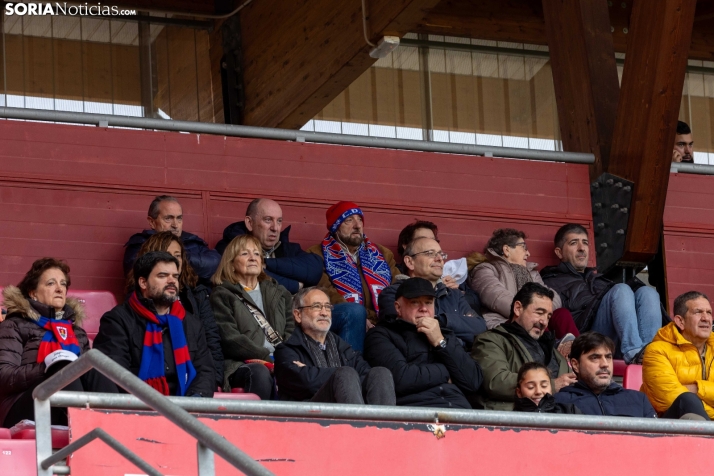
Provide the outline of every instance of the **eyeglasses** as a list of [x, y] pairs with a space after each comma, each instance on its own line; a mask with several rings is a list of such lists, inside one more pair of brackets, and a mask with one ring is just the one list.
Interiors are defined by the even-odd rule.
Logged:
[[528, 248], [525, 242], [516, 243], [516, 244], [510, 247], [515, 248], [517, 247], [522, 246], [524, 251], [528, 251]]
[[428, 251], [424, 251], [415, 253], [407, 256], [414, 257], [421, 254], [422, 254], [426, 256], [431, 259], [435, 259], [437, 255], [441, 257], [443, 259], [442, 260], [446, 261], [448, 257], [448, 254], [442, 252], [438, 252], [434, 250], [426, 250]]
[[334, 308], [334, 306], [330, 304], [316, 303], [309, 306], [304, 306], [297, 308], [301, 310], [304, 309], [310, 309], [315, 312], [320, 312], [323, 308], [329, 312], [331, 312]]

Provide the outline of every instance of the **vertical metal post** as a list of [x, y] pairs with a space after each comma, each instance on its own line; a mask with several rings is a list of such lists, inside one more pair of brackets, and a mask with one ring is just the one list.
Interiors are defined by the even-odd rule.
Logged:
[[41, 462], [52, 455], [51, 418], [51, 409], [49, 399], [45, 400], [35, 399], [34, 404], [36, 438], [37, 476], [52, 476], [53, 472], [51, 468], [45, 469], [41, 468]]
[[198, 476], [215, 476], [215, 462], [214, 453], [208, 448], [199, 441], [198, 440], [197, 445]]
[[[433, 141], [433, 122], [432, 103], [431, 80], [429, 62], [429, 50], [428, 46], [418, 46], [419, 58], [419, 67], [422, 78], [421, 98], [422, 108], [422, 137], [424, 141]], [[420, 41], [428, 40], [428, 35], [423, 34], [419, 34], [418, 37]]]

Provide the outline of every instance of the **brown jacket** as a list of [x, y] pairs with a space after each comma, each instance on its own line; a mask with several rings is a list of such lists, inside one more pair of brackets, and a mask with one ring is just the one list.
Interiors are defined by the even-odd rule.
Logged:
[[[321, 243], [309, 248], [307, 251], [318, 255], [323, 261], [323, 274], [318, 286], [326, 289], [329, 297], [333, 305], [346, 302], [340, 293], [333, 286], [329, 277], [324, 270], [324, 261]], [[361, 280], [364, 298], [364, 303], [367, 310], [368, 319], [375, 324], [377, 323], [377, 315], [375, 311], [371, 296], [368, 290], [367, 284], [360, 267]], [[397, 275], [401, 274], [396, 265], [393, 253], [382, 245], [376, 244], [380, 252], [390, 267], [392, 278], [392, 284]]]
[[[40, 317], [38, 312], [33, 308], [17, 287], [9, 286], [3, 289], [3, 306], [7, 308], [7, 317], [0, 325], [0, 426], [5, 419], [10, 409], [23, 392], [36, 386], [45, 380], [45, 364], [36, 362], [40, 342], [46, 331], [31, 321], [36, 320]], [[67, 298], [65, 309], [68, 318], [74, 321], [74, 331], [82, 352], [89, 350], [89, 342], [85, 331], [78, 326], [84, 317], [84, 310], [75, 298]]]
[[[488, 260], [474, 267], [469, 276], [469, 285], [479, 296], [482, 306], [482, 314], [489, 330], [507, 321], [510, 315], [512, 301], [518, 291], [514, 274], [509, 264], [505, 259], [489, 249], [488, 253]], [[532, 281], [544, 285], [541, 275], [534, 269], [539, 265], [530, 262], [526, 264]], [[561, 299], [554, 289], [553, 311], [561, 307]]]

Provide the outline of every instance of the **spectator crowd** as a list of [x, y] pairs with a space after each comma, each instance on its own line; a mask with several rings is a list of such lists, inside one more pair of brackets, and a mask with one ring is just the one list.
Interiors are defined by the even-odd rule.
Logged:
[[[164, 395], [211, 398], [217, 390], [243, 389], [265, 400], [279, 400], [497, 410], [655, 418], [711, 419], [714, 415], [714, 342], [711, 304], [706, 295], [693, 290], [675, 298], [671, 319], [660, 304], [658, 291], [636, 279], [616, 284], [589, 266], [591, 245], [585, 226], [566, 223], [553, 236], [553, 250], [559, 264], [541, 269], [530, 258], [526, 233], [508, 228], [495, 230], [482, 253], [450, 261], [440, 246], [437, 224], [420, 220], [406, 226], [398, 236], [398, 264], [392, 251], [368, 238], [369, 219], [355, 202], [337, 202], [326, 211], [326, 234], [321, 242], [305, 250], [289, 239], [290, 226], [283, 228], [282, 208], [276, 201], [261, 197], [250, 202], [244, 220], [228, 226], [213, 251], [201, 237], [183, 231], [183, 210], [177, 198], [159, 195], [148, 207], [149, 228], [128, 238], [123, 264], [127, 283], [125, 301], [102, 315], [94, 346]], [[7, 427], [34, 416], [32, 392], [36, 386], [91, 348], [82, 324], [84, 312], [79, 302], [66, 295], [71, 283], [69, 264], [53, 258], [37, 259], [19, 284], [3, 288], [3, 303], [8, 315], [0, 325], [0, 426]], [[628, 390], [613, 381], [613, 359], [644, 366], [642, 391]], [[69, 386], [68, 390], [117, 393], [123, 389], [92, 370]], [[678, 139], [673, 158], [686, 161], [691, 157], [691, 138]], [[66, 413], [53, 407], [53, 423], [66, 425]]]

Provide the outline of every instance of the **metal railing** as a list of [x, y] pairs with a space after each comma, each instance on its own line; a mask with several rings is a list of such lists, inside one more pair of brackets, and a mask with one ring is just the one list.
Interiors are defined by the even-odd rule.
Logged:
[[[56, 454], [52, 455], [50, 401], [55, 393], [93, 368], [100, 372], [124, 389], [147, 407], [156, 411], [185, 431], [198, 441], [198, 476], [211, 476], [215, 474], [213, 453], [217, 454], [246, 475], [266, 476], [273, 475], [266, 468], [229, 442], [224, 437], [196, 419], [172, 399], [168, 399], [97, 349], [92, 349], [36, 387], [33, 392], [36, 428], [36, 440], [38, 476], [50, 476], [54, 473], [52, 465], [62, 460], [98, 437], [127, 459], [152, 476], [160, 476], [160, 473], [134, 453], [102, 430], [97, 429], [78, 439]], [[184, 398], [178, 400], [201, 400], [198, 398]], [[118, 395], [99, 394], [105, 398]]]
[[0, 118], [96, 125], [103, 127], [113, 126], [168, 131], [211, 134], [227, 136], [353, 146], [427, 152], [523, 159], [584, 164], [594, 163], [594, 155], [590, 153], [562, 152], [540, 150], [413, 140], [384, 138], [354, 135], [259, 127], [170, 120], [127, 116], [55, 111], [7, 107], [0, 107]]
[[672, 163], [670, 173], [685, 173], [689, 174], [710, 175], [714, 175], [714, 165], [701, 164], [681, 163]]
[[[209, 399], [191, 399], [176, 397], [167, 397], [169, 401], [192, 413], [233, 414], [280, 418], [360, 420], [431, 424], [438, 420], [439, 424], [455, 424], [592, 431], [645, 433], [650, 434], [673, 434], [714, 436], [714, 422], [597, 416], [526, 413], [483, 410], [466, 410], [387, 406], [335, 404], [300, 402], [260, 401]], [[74, 392], [61, 392], [49, 398], [53, 406], [132, 410], [147, 410], [151, 408], [132, 395], [118, 394], [97, 394]]]

